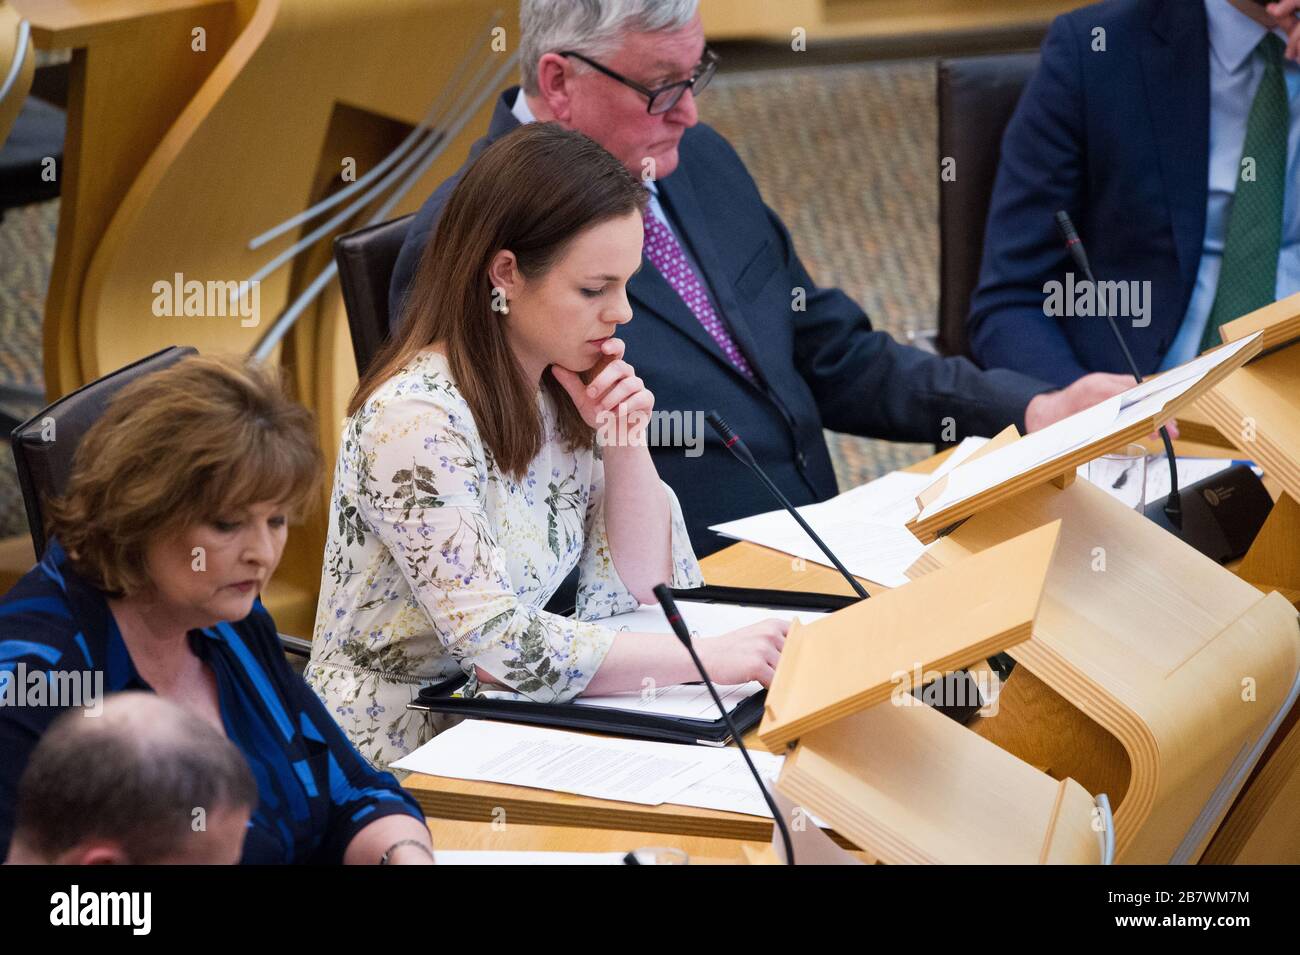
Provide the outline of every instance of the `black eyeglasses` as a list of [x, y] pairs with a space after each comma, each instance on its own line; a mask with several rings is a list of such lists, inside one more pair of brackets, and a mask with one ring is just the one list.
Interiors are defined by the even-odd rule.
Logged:
[[718, 55], [706, 45], [702, 60], [694, 69], [690, 78], [654, 89], [649, 88], [625, 77], [576, 51], [561, 51], [560, 55], [577, 59], [596, 70], [648, 97], [647, 112], [653, 115], [660, 115], [674, 108], [689, 88], [697, 97], [706, 87], [716, 72], [719, 60]]

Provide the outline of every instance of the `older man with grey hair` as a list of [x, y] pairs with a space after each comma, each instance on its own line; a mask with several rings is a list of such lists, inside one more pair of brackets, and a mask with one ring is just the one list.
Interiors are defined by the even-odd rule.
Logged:
[[[767, 490], [700, 424], [708, 410], [721, 412], [772, 478], [795, 506], [823, 500], [838, 492], [822, 428], [898, 441], [935, 442], [997, 432], [1010, 423], [1031, 431], [1117, 393], [1132, 381], [1116, 375], [1090, 375], [1061, 391], [1012, 371], [982, 371], [964, 358], [942, 358], [896, 342], [886, 333], [873, 330], [864, 311], [839, 289], [818, 287], [802, 265], [785, 226], [768, 207], [735, 151], [718, 133], [698, 121], [695, 101], [717, 69], [717, 56], [706, 46], [697, 0], [524, 0], [520, 6], [522, 86], [503, 93], [486, 136], [473, 146], [467, 164], [492, 142], [524, 123], [547, 120], [585, 133], [645, 181], [651, 194], [645, 221], [644, 267], [625, 286], [635, 318], [619, 332], [626, 342], [626, 358], [656, 396], [656, 415], [676, 425], [651, 448], [659, 474], [674, 488], [683, 508], [696, 552], [703, 555], [722, 545], [708, 525], [771, 509]], [[417, 215], [397, 262], [391, 292], [393, 326], [401, 322], [407, 288], [462, 168], [433, 194]], [[609, 286], [598, 292], [615, 302], [624, 289]]]
[[47, 729], [31, 756], [18, 786], [15, 826], [7, 864], [236, 864], [240, 859], [247, 826], [259, 798], [255, 781], [239, 749], [214, 727], [178, 705], [151, 693], [136, 691], [110, 695], [98, 716], [86, 717], [79, 709], [63, 714]]

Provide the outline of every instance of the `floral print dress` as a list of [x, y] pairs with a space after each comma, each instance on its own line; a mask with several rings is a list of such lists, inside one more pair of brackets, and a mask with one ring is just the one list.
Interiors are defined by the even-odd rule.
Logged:
[[[430, 349], [382, 385], [345, 425], [335, 474], [312, 654], [304, 676], [361, 753], [379, 768], [405, 755], [452, 720], [405, 709], [423, 686], [465, 671], [472, 680], [466, 692], [476, 691], [476, 665], [522, 697], [542, 702], [566, 701], [582, 693], [610, 648], [615, 632], [590, 621], [637, 608], [638, 602], [619, 578], [609, 551], [604, 518], [604, 470], [598, 449], [568, 450], [558, 436], [554, 407], [544, 390], [537, 393], [547, 439], [521, 481], [499, 471], [480, 439], [468, 405], [457, 388], [445, 357]], [[674, 494], [664, 485], [671, 506], [673, 587], [697, 587], [703, 582]], [[576, 564], [580, 571], [575, 620], [541, 609]]]

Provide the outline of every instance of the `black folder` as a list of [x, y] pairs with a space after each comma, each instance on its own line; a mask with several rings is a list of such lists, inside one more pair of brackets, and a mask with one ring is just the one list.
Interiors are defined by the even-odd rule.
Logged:
[[[728, 743], [731, 737], [725, 721], [674, 717], [570, 703], [540, 703], [529, 701], [456, 697], [452, 695], [467, 683], [469, 676], [462, 674], [452, 679], [422, 688], [416, 700], [408, 705], [409, 709], [462, 716], [593, 732], [659, 741], [720, 746]], [[673, 590], [676, 600], [741, 605], [789, 611], [833, 612], [856, 602], [861, 598], [815, 593], [733, 587], [706, 586], [701, 588]], [[742, 735], [761, 721], [766, 693], [765, 689], [743, 701], [729, 712]]]

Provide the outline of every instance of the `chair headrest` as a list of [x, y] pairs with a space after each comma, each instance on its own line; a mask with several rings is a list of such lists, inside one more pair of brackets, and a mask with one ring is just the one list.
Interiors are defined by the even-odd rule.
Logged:
[[339, 268], [339, 279], [349, 323], [358, 373], [362, 374], [387, 337], [389, 325], [389, 292], [395, 265], [414, 218], [412, 214], [397, 219], [375, 225], [338, 237], [334, 244], [335, 258]]
[[197, 353], [195, 348], [172, 346], [93, 381], [50, 404], [14, 430], [11, 443], [29, 524], [38, 560], [45, 548], [43, 501], [62, 494], [66, 488], [76, 450], [87, 431], [104, 412], [113, 396], [129, 383], [174, 364], [183, 358]]

